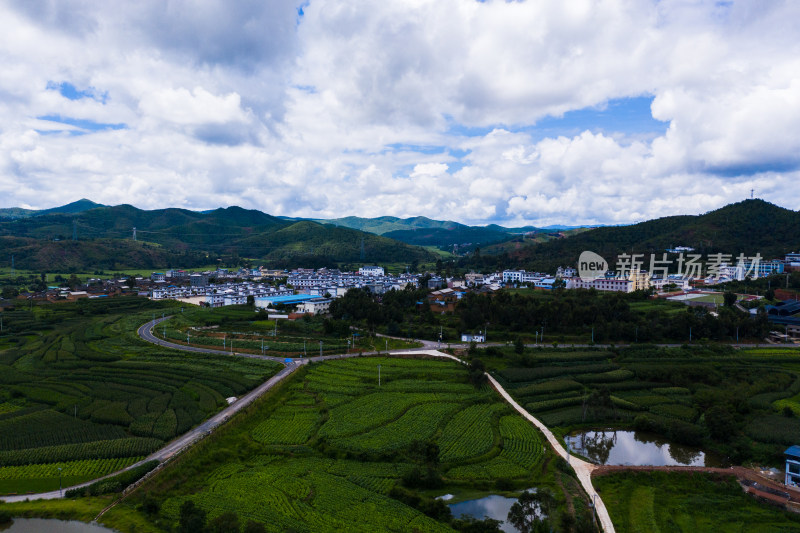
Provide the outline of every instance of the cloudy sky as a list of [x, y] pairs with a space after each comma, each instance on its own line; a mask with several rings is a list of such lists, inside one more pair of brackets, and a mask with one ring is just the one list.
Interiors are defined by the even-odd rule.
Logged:
[[0, 207], [48, 208], [85, 197], [104, 204], [128, 203], [147, 209], [170, 207], [201, 209], [237, 205], [279, 215], [331, 218], [341, 216], [426, 216], [475, 224], [626, 223], [668, 215], [702, 213], [748, 197], [754, 188], [757, 196], [795, 210], [800, 205], [800, 1], [610, 0], [606, 1], [342, 0], [197, 0], [117, 2], [78, 0], [1, 0], [0, 17]]

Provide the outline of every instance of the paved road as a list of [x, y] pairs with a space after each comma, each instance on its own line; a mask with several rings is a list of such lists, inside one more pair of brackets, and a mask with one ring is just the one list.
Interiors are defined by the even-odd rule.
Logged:
[[[284, 365], [282, 370], [226, 408], [141, 461], [123, 470], [128, 470], [148, 461], [156, 460], [163, 462], [194, 444], [223, 424], [233, 415], [250, 404], [307, 362], [356, 357], [358, 353], [311, 357], [293, 360], [287, 363], [284, 358], [218, 350], [172, 343], [155, 337], [152, 333], [153, 327], [171, 317], [164, 317], [147, 322], [138, 329], [139, 336], [149, 342], [168, 348], [192, 352], [231, 356], [232, 355], [272, 361]], [[488, 372], [487, 377], [492, 385], [508, 403], [525, 418], [533, 423], [545, 436], [556, 453], [569, 460], [586, 492], [594, 501], [598, 518], [605, 532], [611, 533], [615, 531], [603, 501], [591, 485], [591, 473], [597, 466], [570, 456], [547, 427], [518, 404]], [[431, 341], [422, 341], [423, 348], [391, 351], [390, 355], [425, 355], [453, 360], [465, 364], [463, 360], [435, 349], [438, 343]], [[60, 490], [44, 493], [2, 497], [1, 499], [8, 502], [39, 499], [55, 499], [61, 497]], [[97, 480], [64, 489], [85, 487]], [[378, 351], [362, 355], [378, 355]], [[114, 476], [117, 472], [105, 477]]]
[[[177, 438], [141, 461], [122, 470], [97, 479], [104, 479], [140, 465], [148, 461], [156, 460], [163, 462], [183, 450], [189, 447], [217, 428], [239, 411], [250, 404], [304, 364], [304, 360], [295, 360], [288, 364], [281, 358], [239, 353], [235, 351], [233, 355], [273, 361], [285, 366], [282, 370], [223, 410], [181, 436]], [[187, 351], [231, 356], [229, 352], [176, 344], [164, 341], [152, 335], [152, 328], [160, 322], [170, 317], [155, 319], [145, 324], [138, 329], [138, 334], [145, 340], [164, 347]], [[54, 499], [62, 497], [60, 490], [43, 493], [0, 497], [4, 501], [9, 502], [39, 499]], [[73, 488], [79, 488], [87, 486], [98, 480], [96, 479], [77, 485], [63, 488], [63, 492]], [[326, 358], [335, 358], [330, 356]]]

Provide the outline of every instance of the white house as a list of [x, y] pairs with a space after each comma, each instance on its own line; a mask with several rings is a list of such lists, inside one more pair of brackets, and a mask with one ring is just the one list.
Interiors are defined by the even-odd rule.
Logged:
[[363, 276], [385, 276], [384, 268], [379, 266], [362, 266], [359, 270], [359, 274]]
[[302, 313], [307, 313], [316, 315], [328, 313], [331, 303], [331, 299], [319, 298], [320, 299], [315, 299], [304, 302], [297, 307], [297, 312]]

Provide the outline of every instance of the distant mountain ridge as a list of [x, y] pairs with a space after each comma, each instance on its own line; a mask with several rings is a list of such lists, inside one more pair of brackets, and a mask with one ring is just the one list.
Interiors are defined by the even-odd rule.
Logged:
[[204, 213], [175, 208], [147, 211], [128, 205], [92, 207], [87, 201], [56, 208], [47, 213], [11, 219], [0, 219], [0, 265], [10, 265], [12, 255], [18, 268], [57, 271], [96, 269], [191, 267], [213, 264], [222, 259], [251, 258], [275, 267], [305, 266], [309, 267], [334, 266], [340, 262], [409, 263], [434, 260], [435, 256], [429, 251], [376, 235], [347, 228], [338, 228], [309, 221], [289, 221], [255, 210], [248, 210], [237, 207], [220, 208]]
[[0, 208], [0, 220], [7, 219], [12, 219], [25, 218], [50, 214], [61, 213], [78, 213], [98, 207], [105, 207], [101, 204], [98, 204], [87, 199], [83, 199], [58, 207], [41, 210], [35, 210], [20, 208]]
[[701, 215], [685, 215], [660, 218], [628, 226], [614, 226], [602, 227], [581, 233], [570, 238], [522, 247], [510, 253], [510, 263], [516, 266], [537, 270], [551, 271], [560, 266], [575, 265], [581, 252], [585, 250], [594, 251], [603, 257], [613, 266], [619, 253], [642, 253], [649, 263], [650, 254], [655, 254], [659, 260], [665, 251], [676, 246], [690, 246], [706, 260], [707, 254], [714, 253], [732, 254], [735, 258], [740, 253], [752, 256], [758, 253], [765, 259], [781, 257], [787, 252], [800, 249], [800, 212], [784, 208], [759, 199], [754, 199], [731, 204]]

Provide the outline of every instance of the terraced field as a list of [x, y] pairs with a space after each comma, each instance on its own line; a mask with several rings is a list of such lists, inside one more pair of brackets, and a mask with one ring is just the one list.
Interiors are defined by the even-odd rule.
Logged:
[[[129, 465], [136, 458], [146, 456], [227, 405], [225, 398], [240, 395], [258, 385], [278, 370], [279, 365], [267, 361], [171, 352], [142, 342], [135, 334], [135, 329], [152, 315], [146, 309], [157, 305], [142, 298], [118, 298], [105, 301], [82, 301], [78, 303], [45, 306], [4, 313], [4, 324], [16, 334], [4, 338], [0, 355], [0, 494], [34, 492], [57, 489], [60, 485], [56, 467], [61, 465], [64, 486], [108, 473], [109, 465]], [[82, 464], [80, 471], [65, 465]]]
[[529, 350], [521, 355], [507, 353], [505, 361], [511, 363], [494, 374], [523, 407], [558, 432], [565, 433], [576, 427], [632, 428], [657, 433], [682, 444], [703, 446], [736, 463], [759, 460], [761, 464], [780, 464], [784, 448], [796, 442], [800, 429], [800, 351], [783, 349], [738, 350], [722, 346], [704, 346], [673, 348], [641, 346], [613, 350], [597, 349], [570, 350], [544, 349]]
[[[444, 492], [446, 487], [492, 485], [499, 480], [520, 488], [547, 486], [556, 493], [552, 472], [542, 466], [545, 455], [542, 435], [501, 401], [495, 392], [486, 386], [477, 389], [469, 383], [466, 368], [454, 362], [437, 360], [363, 357], [312, 364], [297, 375], [243, 423], [225, 429], [207, 445], [203, 444], [193, 458], [164, 471], [144, 488], [148, 494], [164, 502], [157, 517], [150, 518], [162, 524], [176, 524], [181, 505], [189, 499], [207, 511], [209, 520], [226, 512], [235, 512], [242, 522], [253, 520], [263, 523], [269, 531], [451, 531], [448, 521], [437, 520], [394, 496], [399, 487], [415, 486], [415, 475], [433, 468]], [[381, 364], [381, 383], [378, 387], [377, 366]]]

